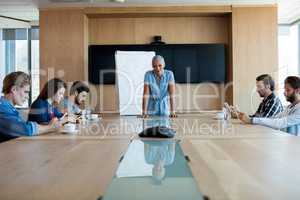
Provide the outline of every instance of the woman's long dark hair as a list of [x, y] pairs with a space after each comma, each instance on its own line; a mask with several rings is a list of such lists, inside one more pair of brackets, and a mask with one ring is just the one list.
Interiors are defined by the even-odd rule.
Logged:
[[65, 88], [67, 87], [66, 83], [62, 80], [58, 78], [54, 78], [50, 80], [44, 85], [44, 86], [38, 97], [38, 99], [42, 99], [45, 100], [54, 96], [60, 88]]

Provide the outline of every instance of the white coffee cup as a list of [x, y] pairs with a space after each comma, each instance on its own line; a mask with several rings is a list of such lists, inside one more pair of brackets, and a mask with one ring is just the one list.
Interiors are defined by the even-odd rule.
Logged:
[[224, 119], [225, 117], [225, 116], [224, 112], [220, 112], [216, 113], [216, 114], [215, 118], [218, 119]]
[[91, 115], [87, 115], [87, 119], [92, 120], [97, 119], [98, 118], [98, 114], [89, 114]]
[[82, 110], [81, 114], [82, 112], [82, 115], [90, 115], [91, 114], [91, 110], [87, 109], [83, 109], [85, 110]]
[[63, 126], [65, 127], [63, 127], [65, 132], [74, 132], [76, 129], [76, 124], [70, 123], [68, 123]]

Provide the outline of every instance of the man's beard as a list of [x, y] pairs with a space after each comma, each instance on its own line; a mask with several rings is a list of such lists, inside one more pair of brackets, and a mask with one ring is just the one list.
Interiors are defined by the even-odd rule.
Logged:
[[261, 98], [265, 97], [264, 94], [265, 93], [259, 92], [258, 93]]
[[265, 91], [257, 91], [257, 92], [261, 98], [264, 98], [265, 96]]
[[291, 103], [294, 103], [296, 99], [296, 94], [294, 93], [289, 96], [286, 96], [286, 100]]

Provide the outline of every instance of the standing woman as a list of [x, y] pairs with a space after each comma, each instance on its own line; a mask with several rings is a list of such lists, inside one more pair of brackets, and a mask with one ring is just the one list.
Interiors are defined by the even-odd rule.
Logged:
[[165, 116], [176, 117], [175, 110], [175, 82], [173, 72], [168, 70], [164, 70], [165, 62], [163, 57], [159, 55], [155, 55], [152, 60], [152, 64], [153, 70], [146, 72], [144, 80], [144, 89], [143, 96], [142, 113], [143, 117], [148, 117], [149, 115], [154, 116]]
[[60, 79], [56, 78], [49, 80], [45, 85], [38, 97], [33, 103], [31, 106], [28, 120], [29, 119], [30, 121], [34, 121], [40, 124], [47, 124], [54, 118], [62, 118], [65, 114], [61, 113], [57, 107], [62, 99], [63, 99], [66, 87], [66, 83]]

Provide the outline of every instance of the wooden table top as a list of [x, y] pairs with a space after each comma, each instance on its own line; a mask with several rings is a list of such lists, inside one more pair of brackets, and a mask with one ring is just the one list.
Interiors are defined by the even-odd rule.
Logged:
[[188, 140], [182, 141], [182, 146], [183, 150], [189, 157], [191, 161], [190, 165], [193, 172], [194, 176], [198, 182], [200, 191], [209, 196], [211, 199], [218, 200], [228, 199], [233, 200], [269, 199], [276, 200], [288, 199], [293, 200], [299, 199], [300, 193], [299, 187], [300, 183], [300, 170], [299, 166], [300, 162], [299, 158], [300, 150], [300, 138], [294, 137], [287, 137], [285, 138], [275, 138], [235, 139], [231, 138], [227, 139], [216, 139]]
[[118, 165], [118, 161], [129, 144], [129, 140], [77, 140], [64, 139], [58, 140], [46, 140], [17, 140], [4, 143], [0, 145], [0, 199], [33, 199], [40, 200], [45, 199], [54, 200], [52, 199], [63, 200], [70, 199], [95, 200], [104, 193], [114, 174]]
[[[242, 124], [238, 119], [232, 119], [228, 121], [218, 120], [214, 119], [215, 114], [208, 112], [209, 113], [195, 114], [181, 114], [178, 118], [168, 119], [170, 127], [176, 131], [176, 138], [181, 139], [226, 138], [240, 138], [275, 137], [290, 137], [292, 136], [284, 132], [257, 125], [248, 125]], [[150, 125], [156, 124], [160, 121], [167, 121], [167, 118], [152, 118], [144, 119], [134, 116], [107, 116], [97, 122], [92, 122], [82, 125], [83, 124], [78, 125], [79, 133], [74, 135], [63, 134], [59, 132], [28, 138], [26, 139], [60, 139], [64, 138], [67, 139], [71, 138], [82, 139], [127, 139], [134, 138], [145, 128]]]
[[[183, 115], [171, 120], [171, 125], [178, 133], [184, 153], [191, 158], [189, 164], [202, 192], [213, 199], [232, 199], [236, 200], [247, 199], [298, 199], [300, 195], [299, 187], [300, 183], [299, 168], [300, 139], [280, 131], [260, 126], [245, 125], [235, 120], [224, 122], [212, 119], [212, 114], [204, 114], [200, 115]], [[72, 135], [62, 134], [58, 132], [36, 137], [21, 138], [0, 144], [0, 199], [96, 199], [104, 193], [116, 170], [120, 158], [125, 152], [131, 140], [137, 138], [137, 134], [144, 126], [145, 121], [136, 117], [119, 117], [113, 116], [104, 118], [95, 124], [104, 128], [95, 135], [90, 135], [83, 131], [78, 135]], [[222, 124], [220, 133], [215, 133], [213, 128], [205, 134], [205, 129], [199, 131], [199, 128], [187, 129], [189, 124], [205, 124], [209, 126]], [[131, 124], [129, 128], [123, 130], [122, 134], [117, 132], [127, 124]], [[180, 135], [179, 131], [186, 131], [184, 135]], [[228, 125], [234, 127], [229, 129]]]

